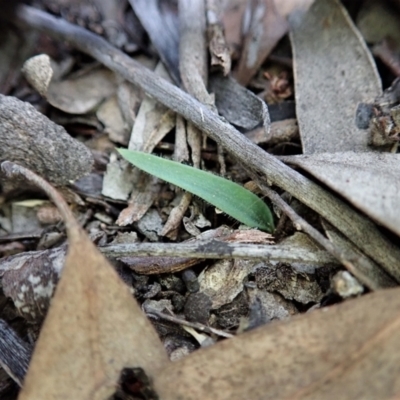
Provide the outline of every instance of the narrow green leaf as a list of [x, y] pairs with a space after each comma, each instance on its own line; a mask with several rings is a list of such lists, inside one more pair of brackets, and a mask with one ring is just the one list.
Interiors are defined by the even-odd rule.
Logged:
[[259, 197], [236, 183], [201, 170], [176, 162], [162, 158], [146, 153], [122, 149], [118, 149], [119, 153], [128, 161], [140, 169], [196, 195], [216, 207], [245, 225], [267, 231], [272, 232], [274, 228], [273, 219], [269, 208]]

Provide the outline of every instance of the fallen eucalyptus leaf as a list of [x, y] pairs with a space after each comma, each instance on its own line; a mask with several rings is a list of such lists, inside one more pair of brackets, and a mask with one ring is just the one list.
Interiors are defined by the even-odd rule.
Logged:
[[175, 185], [196, 195], [225, 212], [225, 213], [250, 227], [254, 227], [271, 232], [274, 228], [273, 218], [269, 209], [263, 201], [254, 194], [233, 182], [204, 171], [169, 160], [145, 153], [123, 149], [118, 149], [119, 153], [129, 162], [146, 172]]
[[68, 398], [85, 400], [106, 399], [115, 392], [122, 369], [126, 368], [141, 367], [151, 379], [168, 363], [167, 355], [153, 327], [133, 298], [128, 288], [119, 278], [116, 272], [96, 248], [74, 218], [68, 206], [59, 194], [45, 181], [30, 171], [10, 162], [4, 162], [1, 169], [8, 177], [23, 176], [46, 192], [56, 204], [65, 221], [69, 240], [69, 247], [65, 265], [48, 313], [39, 336], [19, 400], [44, 400]]
[[341, 3], [337, 0], [316, 0], [305, 15], [298, 13], [291, 15], [291, 38], [293, 51], [296, 103], [296, 111], [304, 154], [326, 152], [351, 151], [368, 151], [369, 129], [359, 129], [356, 124], [356, 112], [359, 104], [372, 102], [382, 91], [380, 80], [374, 61], [361, 36]]
[[332, 189], [339, 193], [357, 207], [379, 223], [388, 228], [400, 236], [400, 215], [398, 211], [400, 203], [400, 185], [399, 181], [400, 167], [400, 155], [389, 153], [362, 153], [344, 152], [335, 154], [326, 153], [303, 156], [295, 156], [285, 157], [285, 161], [302, 168], [314, 176]]
[[328, 307], [295, 317], [287, 321], [275, 322], [216, 344], [210, 348], [201, 349], [164, 370], [155, 378], [154, 387], [162, 400], [195, 400], [199, 399], [230, 400], [307, 399], [311, 400], [362, 399], [368, 400], [397, 398], [400, 390], [400, 352], [398, 348], [400, 337], [400, 288], [376, 292], [335, 306]]

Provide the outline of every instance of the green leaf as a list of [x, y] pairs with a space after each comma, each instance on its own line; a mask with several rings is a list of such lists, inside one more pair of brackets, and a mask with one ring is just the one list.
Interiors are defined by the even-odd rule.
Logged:
[[146, 153], [124, 149], [118, 149], [119, 153], [128, 161], [140, 169], [144, 171], [179, 187], [201, 198], [247, 226], [271, 232], [275, 229], [271, 212], [267, 205], [256, 195], [239, 185], [229, 180], [222, 178], [210, 173], [176, 162], [162, 158]]

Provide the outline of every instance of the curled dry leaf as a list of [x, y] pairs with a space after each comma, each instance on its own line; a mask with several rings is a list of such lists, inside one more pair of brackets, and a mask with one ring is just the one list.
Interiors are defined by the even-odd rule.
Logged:
[[58, 285], [33, 355], [32, 361], [19, 400], [74, 398], [72, 399], [106, 399], [115, 391], [122, 369], [126, 367], [141, 367], [152, 379], [168, 362], [166, 353], [156, 333], [125, 285], [105, 259], [98, 251], [75, 220], [67, 205], [56, 191], [42, 179], [24, 168], [6, 161], [2, 166], [3, 171], [9, 176], [21, 175], [44, 190], [58, 206], [66, 224], [69, 240], [69, 248], [61, 280]]
[[199, 350], [188, 357], [173, 364], [158, 375], [154, 383], [159, 396], [164, 400], [190, 400], [207, 398], [236, 400], [249, 399], [255, 400], [282, 399], [389, 399], [397, 398], [400, 392], [399, 368], [400, 356], [398, 345], [400, 338], [400, 289], [393, 289], [377, 292], [339, 305], [321, 309], [283, 322], [274, 322], [226, 341], [220, 342], [210, 348]]
[[209, 86], [210, 91], [214, 93], [217, 108], [219, 113], [227, 119], [230, 123], [248, 130], [253, 129], [261, 124], [264, 129], [266, 135], [269, 136], [271, 122], [267, 105], [263, 100], [239, 84], [232, 77], [224, 77], [220, 74], [214, 74], [210, 77]]
[[0, 162], [7, 160], [16, 162], [31, 169], [42, 176], [46, 176], [48, 180], [58, 185], [64, 185], [90, 172], [93, 164], [93, 157], [88, 148], [68, 135], [64, 128], [55, 124], [39, 112], [30, 104], [11, 97], [0, 95]]

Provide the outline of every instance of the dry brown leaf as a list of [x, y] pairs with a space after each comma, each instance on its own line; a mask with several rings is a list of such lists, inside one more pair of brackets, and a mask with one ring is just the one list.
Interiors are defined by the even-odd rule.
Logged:
[[381, 84], [374, 61], [361, 36], [344, 8], [338, 0], [316, 0], [304, 16], [297, 13], [291, 15], [291, 36], [294, 60], [295, 91], [296, 97], [296, 110], [304, 154], [325, 152], [352, 151], [368, 151], [369, 133], [367, 129], [359, 129], [356, 124], [356, 113], [358, 104], [372, 102], [381, 92]]
[[155, 387], [161, 399], [166, 400], [212, 399], [216, 400], [269, 399], [333, 399], [395, 399], [400, 395], [400, 352], [398, 348], [400, 337], [400, 289], [382, 291], [294, 318], [288, 321], [274, 323], [219, 343], [210, 348], [200, 350], [162, 371], [155, 380]]
[[122, 369], [126, 367], [141, 367], [152, 379], [168, 362], [167, 355], [155, 331], [133, 298], [127, 286], [119, 279], [118, 275], [96, 248], [74, 219], [67, 205], [54, 189], [43, 180], [24, 168], [8, 162], [2, 164], [3, 171], [10, 176], [21, 174], [43, 189], [57, 205], [65, 220], [69, 239], [69, 249], [62, 275], [38, 340], [19, 400], [39, 400], [70, 398], [68, 399], [106, 399], [115, 391]]

